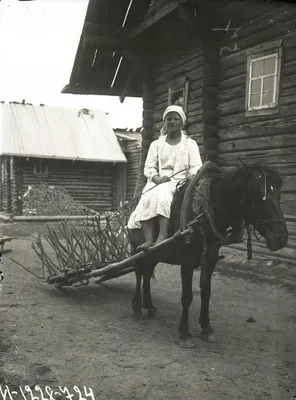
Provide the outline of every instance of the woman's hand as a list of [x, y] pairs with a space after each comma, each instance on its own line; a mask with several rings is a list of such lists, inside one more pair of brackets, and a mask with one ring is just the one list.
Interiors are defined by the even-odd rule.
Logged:
[[167, 176], [165, 176], [161, 177], [157, 175], [155, 176], [154, 176], [152, 180], [153, 180], [154, 183], [158, 185], [159, 184], [167, 182], [171, 181], [169, 180], [171, 179]]

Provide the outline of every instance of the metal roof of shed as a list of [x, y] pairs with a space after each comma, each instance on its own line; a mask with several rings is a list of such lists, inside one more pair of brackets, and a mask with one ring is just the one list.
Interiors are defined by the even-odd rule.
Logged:
[[101, 111], [91, 112], [64, 108], [56, 107], [50, 107], [17, 103], [0, 103], [0, 155], [9, 155], [31, 157], [64, 159], [107, 162], [126, 162], [126, 157], [122, 151], [115, 134], [107, 120], [105, 113]]

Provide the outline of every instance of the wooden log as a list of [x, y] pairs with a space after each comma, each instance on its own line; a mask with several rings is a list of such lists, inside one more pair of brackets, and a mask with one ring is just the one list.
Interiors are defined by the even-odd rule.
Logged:
[[198, 110], [194, 112], [189, 113], [191, 114], [189, 116], [188, 114], [187, 121], [189, 124], [194, 123], [201, 123], [202, 121], [202, 110]]
[[296, 127], [296, 117], [292, 116], [290, 117], [286, 117], [285, 119], [279, 118], [269, 121], [260, 121], [249, 123], [243, 125], [230, 127], [227, 129], [219, 129], [219, 135], [222, 141], [226, 141], [232, 139], [236, 139], [262, 138], [272, 136], [275, 132], [278, 137], [295, 131]]
[[296, 60], [294, 60], [288, 63], [285, 63], [283, 67], [283, 71], [282, 73], [285, 78], [285, 76], [289, 76], [291, 75], [295, 76], [296, 68]]
[[[218, 129], [216, 125], [212, 125], [208, 124], [205, 126], [204, 127], [203, 131], [203, 135], [205, 138], [210, 137], [216, 137], [218, 132]], [[211, 122], [213, 121], [208, 121]]]
[[189, 92], [189, 94], [188, 99], [191, 100], [195, 101], [202, 100], [203, 98], [203, 90], [202, 88], [198, 88], [196, 89], [191, 89]]
[[296, 146], [296, 135], [293, 133], [289, 134], [278, 136], [277, 135], [269, 136], [267, 141], [262, 141], [262, 137], [254, 138], [250, 138], [239, 140], [224, 141], [219, 144], [219, 150], [223, 153], [233, 151], [235, 148], [235, 151], [245, 151], [246, 149], [251, 150], [258, 150], [262, 149], [266, 150], [271, 149], [278, 149], [280, 152], [280, 148], [285, 147]]
[[188, 124], [187, 129], [186, 127], [187, 132], [189, 135], [194, 134], [200, 134], [202, 136], [203, 129], [204, 125], [201, 123], [190, 123], [192, 124]]
[[203, 139], [203, 143], [204, 147], [208, 150], [216, 150], [217, 148], [218, 141], [217, 137], [204, 137]]
[[[184, 56], [184, 53], [178, 57], [174, 57], [174, 53], [171, 57], [174, 61], [174, 66], [181, 66], [185, 63], [188, 63], [194, 60], [199, 60], [201, 64], [202, 62], [202, 54], [201, 47], [200, 47], [196, 44], [195, 44], [193, 49], [188, 51]], [[160, 75], [166, 74], [171, 70], [172, 66], [172, 61], [165, 63], [163, 63], [156, 67], [156, 71], [155, 72]]]
[[220, 88], [220, 91], [226, 90], [224, 91], [230, 90], [237, 87], [241, 86], [245, 86], [246, 82], [246, 74], [245, 73], [226, 79], [220, 81], [219, 90]]
[[169, 81], [173, 79], [176, 79], [177, 76], [185, 76], [193, 80], [196, 79], [203, 79], [202, 63], [198, 62], [198, 60], [194, 60], [190, 62], [175, 68], [173, 68], [166, 74], [157, 76], [155, 79], [155, 85], [158, 85]]
[[285, 46], [285, 39], [284, 44], [285, 52], [285, 56], [283, 68], [283, 73], [286, 65], [290, 65], [290, 63], [293, 63], [296, 59], [296, 46], [293, 48], [286, 49]]
[[219, 142], [218, 146], [219, 154], [219, 161], [225, 165], [233, 165], [233, 162], [238, 160], [239, 157], [249, 162], [253, 161], [259, 162], [259, 161], [263, 162], [267, 165], [277, 165], [281, 164], [285, 165], [288, 163], [293, 163], [295, 166], [295, 159], [296, 147], [278, 150], [279, 149], [269, 149], [253, 150], [237, 151], [233, 151], [223, 154], [221, 153], [219, 148], [221, 144]]
[[[231, 126], [240, 125], [244, 124], [246, 121], [245, 112], [242, 112], [238, 114], [224, 116], [220, 116], [218, 123], [220, 129], [221, 128], [227, 128]], [[292, 105], [284, 105], [280, 107], [280, 114], [282, 117], [286, 117], [295, 115], [295, 107], [292, 103]], [[266, 121], [266, 115], [260, 115], [262, 116], [254, 115], [254, 117], [252, 116], [248, 116], [248, 122], [251, 123], [257, 121]], [[278, 118], [278, 114], [271, 114], [267, 116], [270, 121], [271, 120]]]
[[188, 117], [192, 115], [191, 114], [197, 111], [200, 112], [198, 111], [202, 112], [202, 101], [195, 101], [188, 104], [188, 111], [187, 113]]
[[203, 120], [207, 122], [205, 123], [211, 123], [211, 121], [215, 121], [218, 120], [219, 115], [217, 110], [204, 110], [203, 113]]
[[241, 86], [235, 86], [235, 87], [225, 90], [217, 90], [217, 96], [219, 104], [223, 104], [229, 101], [233, 101], [238, 98], [241, 98], [246, 95], [245, 87]]
[[245, 111], [245, 96], [243, 97], [237, 98], [237, 99], [226, 102], [224, 102], [218, 106], [218, 110], [221, 116], [224, 116], [222, 117], [229, 115], [238, 114]]

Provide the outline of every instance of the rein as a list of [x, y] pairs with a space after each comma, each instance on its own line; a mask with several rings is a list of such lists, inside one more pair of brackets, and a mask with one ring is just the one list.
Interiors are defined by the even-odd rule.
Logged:
[[[126, 207], [135, 201], [142, 197], [142, 195], [143, 195], [151, 190], [155, 189], [158, 186], [167, 182], [163, 182], [161, 183], [152, 187], [148, 189], [144, 192], [128, 201], [125, 202], [122, 207], [121, 207], [110, 217], [110, 221]], [[188, 170], [188, 168], [185, 168], [181, 170], [169, 177], [172, 178], [181, 173]]]

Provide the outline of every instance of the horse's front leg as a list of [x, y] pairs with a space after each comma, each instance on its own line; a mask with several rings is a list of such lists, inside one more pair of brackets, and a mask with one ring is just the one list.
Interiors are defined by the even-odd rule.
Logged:
[[137, 264], [135, 265], [136, 285], [136, 290], [132, 300], [132, 303], [133, 315], [135, 319], [140, 319], [142, 316], [142, 303], [141, 288], [141, 284], [143, 272], [141, 265]]
[[180, 321], [179, 326], [180, 346], [184, 348], [192, 348], [196, 346], [192, 340], [192, 336], [189, 330], [189, 324], [188, 320], [189, 314], [189, 309], [193, 299], [192, 284], [194, 264], [185, 263], [187, 264], [181, 265], [182, 294], [181, 300], [182, 306], [182, 312]]
[[143, 308], [147, 309], [147, 317], [151, 317], [155, 316], [157, 310], [154, 306], [152, 302], [151, 293], [151, 280], [156, 264], [154, 263], [150, 263], [149, 265], [147, 261], [146, 265], [143, 265]]
[[215, 337], [214, 332], [210, 324], [209, 313], [209, 304], [211, 292], [211, 283], [212, 275], [218, 259], [219, 253], [219, 248], [212, 249], [206, 250], [202, 258], [201, 266], [200, 281], [200, 285], [201, 305], [199, 322], [201, 327], [201, 335], [202, 339], [208, 342], [215, 342]]

